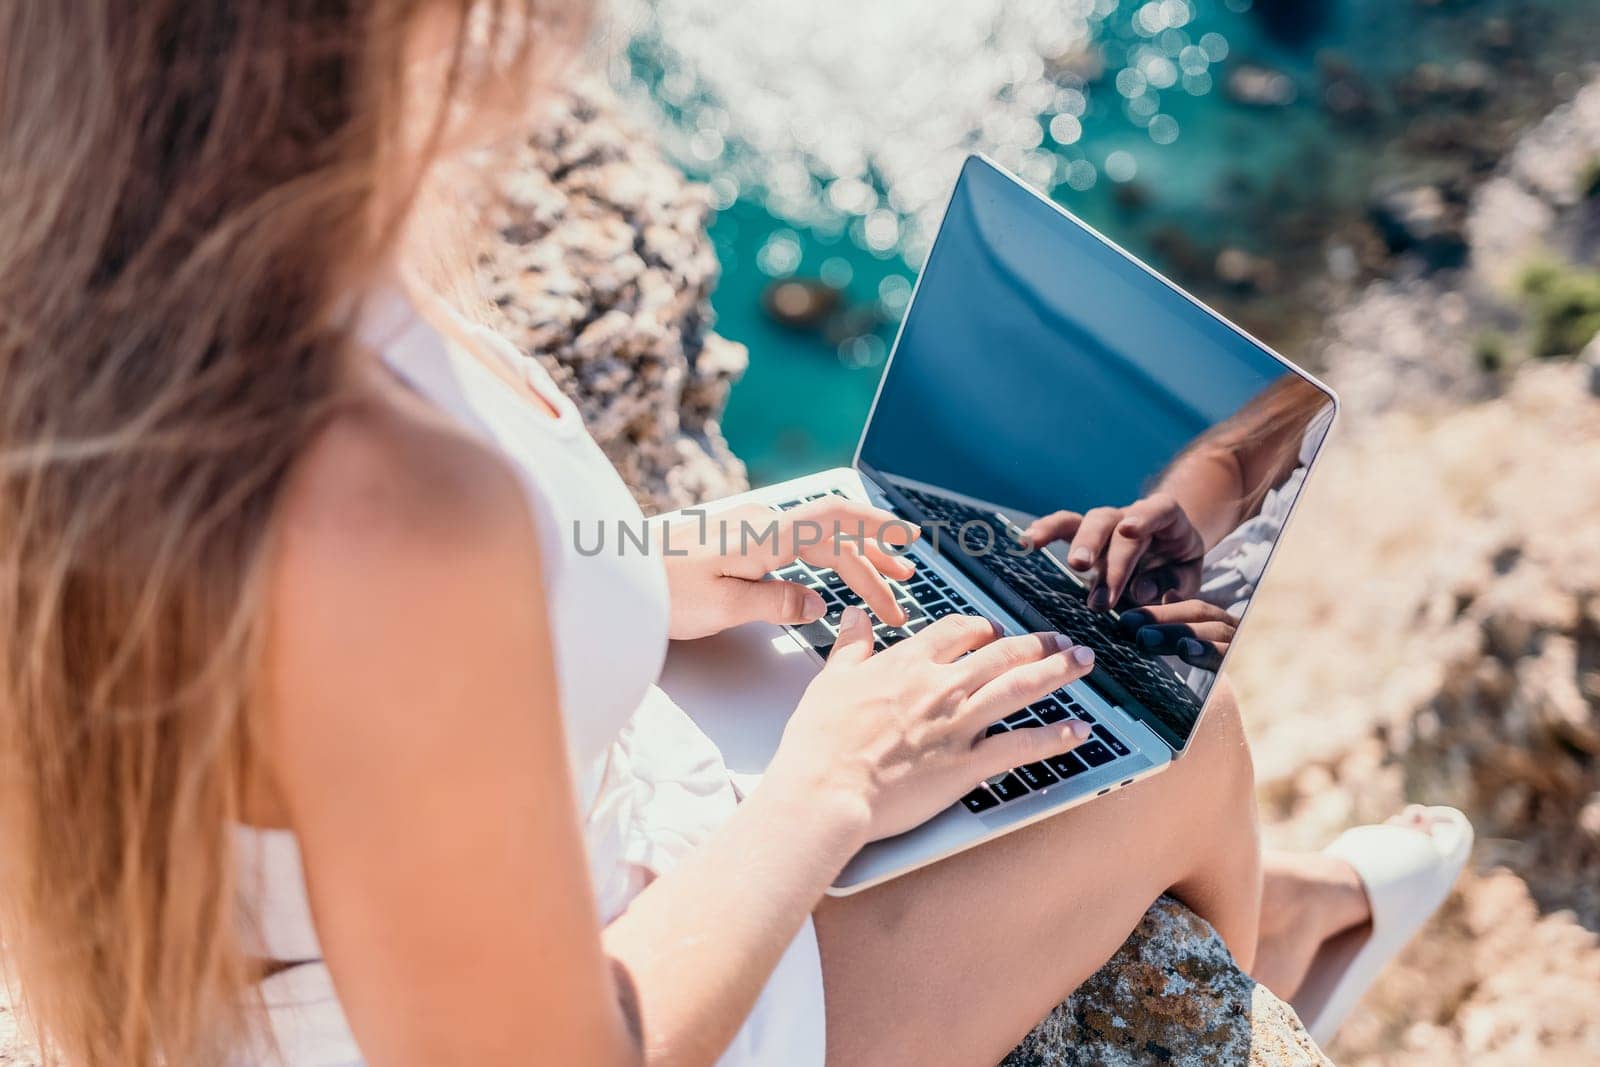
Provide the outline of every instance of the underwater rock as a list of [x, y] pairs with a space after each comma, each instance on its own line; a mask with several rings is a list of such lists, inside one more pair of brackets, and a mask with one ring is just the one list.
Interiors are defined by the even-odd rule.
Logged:
[[1224, 90], [1229, 99], [1244, 105], [1267, 108], [1284, 107], [1294, 102], [1297, 92], [1294, 82], [1287, 74], [1259, 64], [1243, 63], [1229, 69], [1223, 83]]
[[1215, 261], [1214, 269], [1217, 279], [1237, 291], [1243, 293], [1268, 293], [1276, 289], [1279, 281], [1279, 271], [1272, 261], [1236, 247], [1228, 247], [1219, 252]]
[[1360, 125], [1372, 121], [1377, 111], [1372, 88], [1347, 57], [1332, 52], [1318, 55], [1318, 66], [1322, 81], [1322, 102], [1327, 111], [1338, 121], [1353, 125]]
[[790, 278], [774, 281], [767, 286], [762, 295], [762, 305], [768, 316], [780, 325], [795, 329], [810, 329], [820, 325], [840, 307], [841, 295], [839, 290], [818, 280]]
[[1303, 0], [1255, 0], [1250, 10], [1268, 37], [1279, 44], [1297, 48], [1305, 45], [1324, 32], [1333, 18], [1334, 5], [1322, 3], [1308, 3]]
[[1374, 195], [1369, 211], [1369, 217], [1393, 254], [1416, 253], [1430, 270], [1458, 266], [1466, 259], [1465, 205], [1452, 193], [1436, 184], [1393, 186]]

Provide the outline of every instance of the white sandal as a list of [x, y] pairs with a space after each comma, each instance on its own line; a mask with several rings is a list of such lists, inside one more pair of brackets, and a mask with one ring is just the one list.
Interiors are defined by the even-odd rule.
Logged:
[[1473, 843], [1473, 830], [1465, 815], [1451, 807], [1412, 808], [1424, 816], [1424, 826], [1393, 823], [1356, 827], [1340, 835], [1324, 852], [1348, 862], [1362, 880], [1371, 909], [1371, 922], [1334, 937], [1322, 946], [1293, 1003], [1312, 1038], [1321, 1046], [1328, 1043], [1382, 969], [1399, 953], [1447, 898], [1467, 860]]

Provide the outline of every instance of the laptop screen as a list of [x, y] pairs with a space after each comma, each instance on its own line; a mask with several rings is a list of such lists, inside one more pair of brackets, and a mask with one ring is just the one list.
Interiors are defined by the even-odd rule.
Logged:
[[[1153, 728], [1174, 750], [1184, 748], [1333, 415], [1332, 396], [1256, 342], [987, 161], [972, 157], [962, 172], [904, 322], [860, 448], [858, 465], [896, 493], [937, 549], [1003, 603], [1032, 624], [1061, 629], [1098, 652], [1090, 685]], [[1018, 535], [1031, 530], [1054, 560], [1027, 553]]]

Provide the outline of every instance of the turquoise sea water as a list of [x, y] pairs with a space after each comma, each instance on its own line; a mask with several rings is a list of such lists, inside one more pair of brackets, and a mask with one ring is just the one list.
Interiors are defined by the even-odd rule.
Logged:
[[[1169, 0], [1152, 3], [1081, 0], [1090, 32], [1084, 47], [1042, 79], [1054, 89], [1016, 158], [1052, 197], [1294, 356], [1314, 311], [1312, 278], [1360, 271], [1364, 216], [1375, 187], [1403, 176], [1469, 186], [1515, 129], [1576, 88], [1583, 67], [1600, 57], [1591, 0], [1254, 0]], [[750, 346], [750, 369], [732, 394], [723, 429], [759, 484], [849, 460], [914, 272], [904, 243], [871, 231], [874, 216], [812, 220], [751, 175], [750, 157], [773, 151], [771, 131], [759, 132], [764, 145], [744, 144], [708, 92], [685, 93], [685, 61], [666, 25], [646, 20], [635, 25], [624, 74], [687, 148], [678, 152], [687, 172], [720, 190], [722, 207], [710, 229], [724, 273], [714, 300], [719, 331]], [[818, 328], [780, 325], [762, 305], [769, 287], [785, 277], [823, 283], [838, 291], [841, 309]], [[1225, 248], [1248, 254], [1250, 278], [1219, 277], [1217, 257]], [[890, 206], [897, 194], [868, 166], [865, 178]], [[822, 199], [836, 174], [821, 173], [808, 186]], [[703, 150], [707, 114], [715, 118], [714, 152]], [[817, 8], [817, 19], [838, 19], [840, 8]], [[1239, 99], [1250, 88], [1275, 103]], [[995, 139], [974, 134], [973, 142], [992, 149]]]

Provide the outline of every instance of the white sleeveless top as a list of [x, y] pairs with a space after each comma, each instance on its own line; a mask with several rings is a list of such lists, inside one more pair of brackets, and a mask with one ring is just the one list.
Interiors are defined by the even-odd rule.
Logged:
[[[527, 490], [539, 545], [560, 701], [593, 885], [603, 923], [615, 918], [651, 879], [666, 871], [731, 815], [738, 801], [717, 748], [654, 683], [662, 665], [667, 641], [667, 588], [660, 559], [633, 549], [617, 551], [618, 523], [637, 529], [644, 516], [607, 459], [586, 432], [577, 409], [541, 368], [492, 331], [457, 320], [459, 326], [542, 396], [558, 415], [541, 410], [471, 354], [457, 350], [420, 318], [404, 295], [390, 292], [372, 298], [357, 334], [405, 385], [508, 459]], [[363, 1062], [338, 1005], [316, 935], [296, 839], [290, 831], [238, 828], [236, 838], [249, 955], [299, 964], [262, 983], [273, 1035], [289, 1067], [330, 1067]], [[822, 979], [813, 930], [808, 922], [767, 985], [753, 1014], [721, 1063], [823, 1063]], [[593, 552], [603, 526], [606, 550]]]

